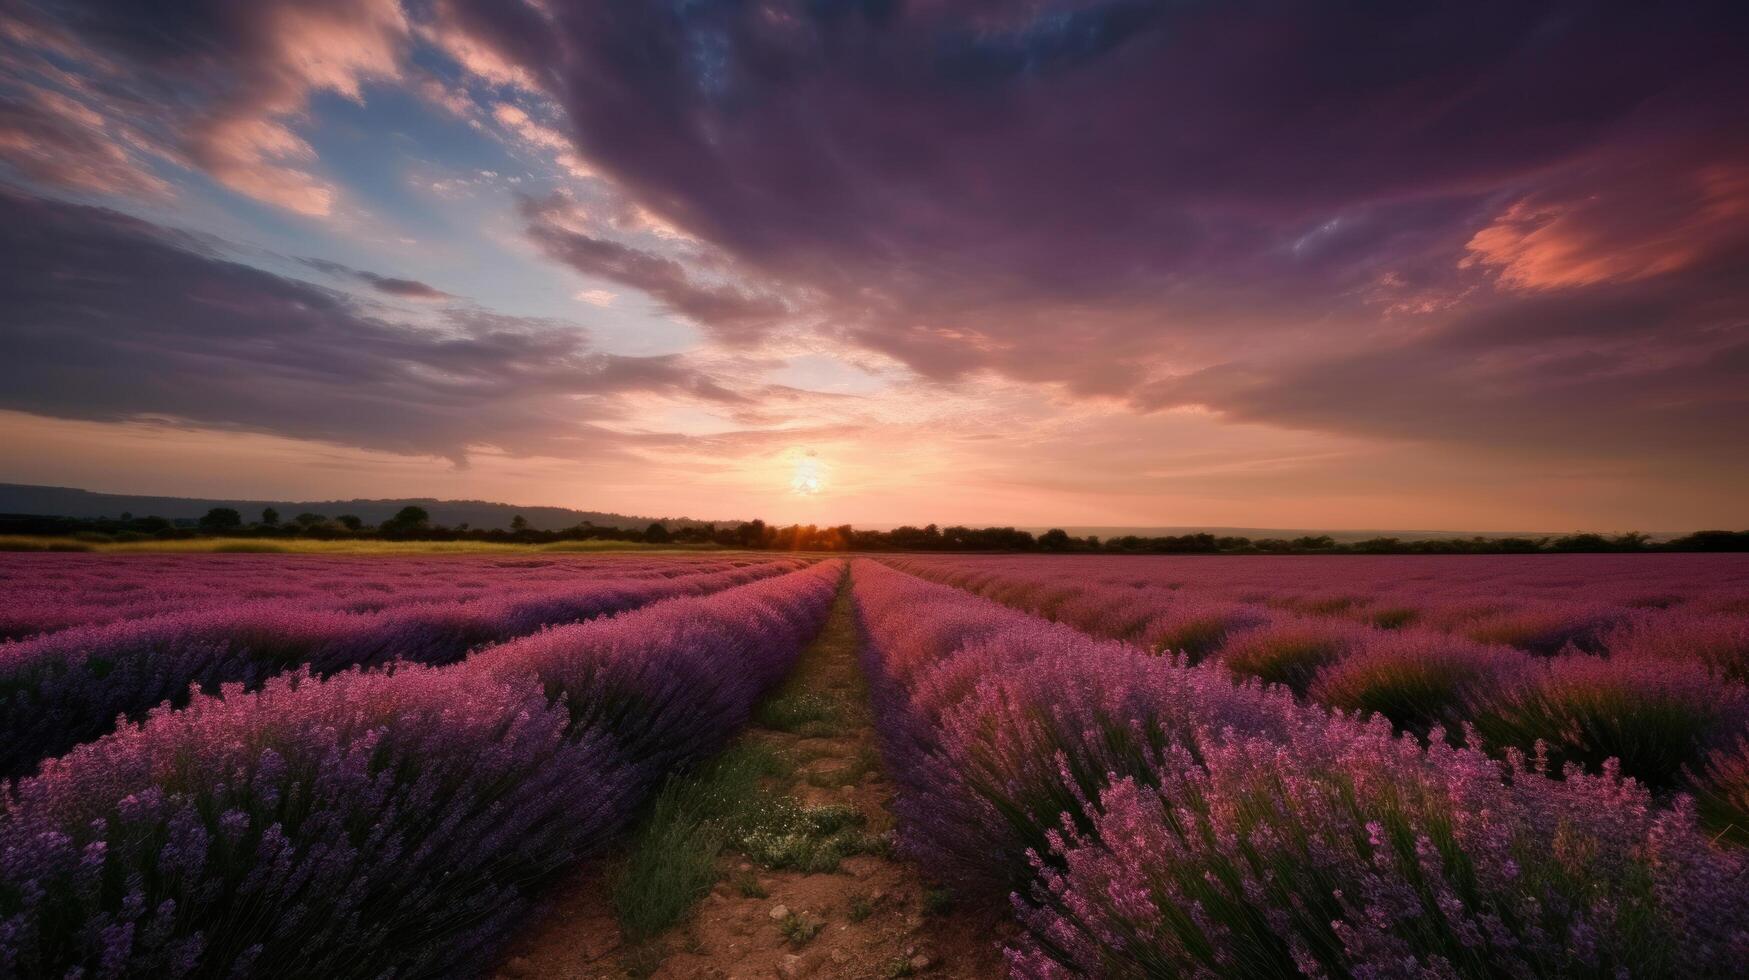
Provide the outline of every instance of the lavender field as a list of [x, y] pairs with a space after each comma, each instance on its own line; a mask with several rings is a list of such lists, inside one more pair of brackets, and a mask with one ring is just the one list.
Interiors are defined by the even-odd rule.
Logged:
[[[843, 854], [890, 851], [896, 874], [943, 887], [962, 917], [1006, 920], [968, 941], [991, 955], [919, 959], [945, 976], [1086, 977], [1733, 976], [1749, 950], [1749, 560], [1738, 556], [1164, 557], [897, 555], [849, 559], [728, 554], [445, 558], [32, 554], [0, 559], [0, 763], [0, 977], [477, 976], [499, 969], [558, 879], [647, 848], [678, 774], [703, 771], [750, 726], [829, 725], [798, 659], [841, 616], [877, 756], [860, 784], [877, 787], [891, 835]], [[853, 977], [858, 966], [787, 951], [784, 969]], [[841, 913], [844, 936], [860, 937], [881, 920], [859, 896]], [[803, 950], [819, 929], [787, 911], [779, 950]], [[766, 842], [757, 875], [794, 863], [793, 845]], [[695, 914], [691, 945], [702, 950], [722, 901]], [[628, 959], [589, 976], [649, 975]], [[906, 941], [950, 926], [916, 916]], [[807, 822], [843, 812], [811, 804], [794, 810]], [[845, 877], [836, 854], [813, 870]], [[763, 904], [746, 913], [776, 933]]]
[[8, 610], [16, 623], [40, 612], [43, 631], [0, 645], [0, 722], [9, 774], [0, 816], [0, 976], [304, 976], [465, 975], [481, 971], [544, 877], [604, 848], [668, 771], [708, 756], [733, 733], [822, 624], [842, 566], [791, 559], [498, 562], [328, 562], [249, 558], [92, 562], [49, 556], [8, 560]]
[[910, 556], [854, 565], [853, 581], [885, 753], [900, 789], [901, 847], [969, 890], [1010, 902], [1025, 931], [1006, 953], [1014, 976], [1737, 976], [1749, 947], [1749, 860], [1741, 848], [1749, 822], [1749, 562], [1739, 557], [1185, 558], [1009, 558]]

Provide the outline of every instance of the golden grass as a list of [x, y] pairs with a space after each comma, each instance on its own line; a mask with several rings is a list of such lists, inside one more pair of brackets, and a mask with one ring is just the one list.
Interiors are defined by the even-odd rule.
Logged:
[[391, 541], [371, 539], [354, 540], [215, 538], [121, 542], [96, 542], [64, 537], [48, 537], [0, 535], [0, 551], [131, 553], [254, 553], [324, 555], [474, 555], [563, 553], [637, 552], [646, 553], [725, 550], [714, 544], [653, 545], [640, 542], [597, 540], [533, 544], [466, 541]]

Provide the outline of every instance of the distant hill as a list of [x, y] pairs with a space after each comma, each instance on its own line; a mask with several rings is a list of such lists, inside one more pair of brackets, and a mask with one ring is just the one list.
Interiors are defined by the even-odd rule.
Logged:
[[172, 520], [194, 520], [216, 507], [236, 508], [248, 520], [256, 519], [264, 508], [273, 507], [285, 521], [304, 511], [332, 517], [353, 514], [368, 524], [378, 524], [408, 505], [425, 508], [434, 523], [451, 527], [464, 523], [474, 528], [507, 528], [515, 515], [523, 515], [536, 530], [560, 530], [587, 521], [598, 526], [642, 529], [658, 519], [671, 528], [708, 523], [688, 518], [637, 516], [545, 506], [523, 506], [476, 500], [439, 500], [431, 498], [364, 499], [315, 501], [214, 499], [98, 493], [81, 489], [0, 483], [0, 514], [30, 515], [81, 518], [116, 517], [127, 511], [136, 517], [157, 516]]
[[[1298, 537], [1327, 535], [1340, 544], [1387, 537], [1406, 541], [1466, 539], [1479, 536], [1491, 538], [1510, 537], [1542, 538], [1570, 532], [1532, 531], [1454, 531], [1387, 529], [1347, 529], [1343, 530], [1204, 526], [1129, 527], [1063, 526], [1063, 530], [1074, 536], [1096, 535], [1103, 539], [1132, 535], [1140, 537], [1162, 537], [1206, 533], [1221, 537], [1245, 537], [1253, 540], [1272, 539], [1293, 539]], [[1041, 533], [1049, 528], [1028, 528], [1032, 533]], [[1653, 535], [1654, 538], [1665, 538], [1673, 535]]]

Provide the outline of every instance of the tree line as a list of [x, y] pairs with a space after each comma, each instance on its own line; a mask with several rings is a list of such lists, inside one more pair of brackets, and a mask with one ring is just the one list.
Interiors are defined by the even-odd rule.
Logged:
[[669, 527], [660, 521], [639, 529], [583, 523], [559, 530], [536, 530], [521, 516], [514, 517], [509, 528], [473, 528], [464, 523], [449, 527], [434, 523], [425, 509], [411, 505], [376, 526], [367, 524], [354, 515], [297, 514], [288, 518], [268, 507], [251, 520], [234, 508], [214, 508], [191, 526], [156, 516], [89, 519], [0, 515], [0, 534], [69, 536], [86, 541], [139, 541], [221, 536], [225, 537], [469, 541], [539, 544], [596, 540], [785, 551], [912, 551], [1143, 554], [1495, 554], [1749, 551], [1749, 531], [1705, 530], [1660, 542], [1638, 533], [1607, 535], [1589, 533], [1536, 537], [1483, 537], [1436, 539], [1377, 538], [1341, 542], [1328, 535], [1257, 539], [1200, 533], [1162, 536], [1073, 536], [1058, 528], [1039, 534], [1011, 527], [903, 526], [887, 531], [858, 529], [851, 526], [777, 525], [761, 521]]

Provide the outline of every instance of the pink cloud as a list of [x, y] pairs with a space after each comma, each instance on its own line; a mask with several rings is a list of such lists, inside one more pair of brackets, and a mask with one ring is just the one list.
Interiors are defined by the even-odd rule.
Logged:
[[[339, 190], [317, 171], [316, 155], [296, 130], [312, 94], [326, 91], [358, 102], [367, 83], [398, 80], [410, 30], [398, 0], [270, 0], [246, 5], [212, 3], [209, 10], [190, 11], [176, 31], [155, 23], [153, 10], [88, 2], [47, 9], [25, 8], [8, 20], [0, 55], [0, 87], [25, 88], [25, 75], [41, 76], [49, 55], [76, 62], [78, 74], [64, 80], [84, 87], [76, 107], [38, 102], [60, 125], [57, 138], [22, 139], [16, 133], [0, 145], [0, 151], [36, 180], [87, 189], [137, 190], [155, 181], [140, 156], [155, 155], [197, 168], [239, 193], [303, 214], [326, 215], [332, 210]], [[123, 149], [90, 151], [90, 143], [115, 140], [135, 132], [145, 154]]]

